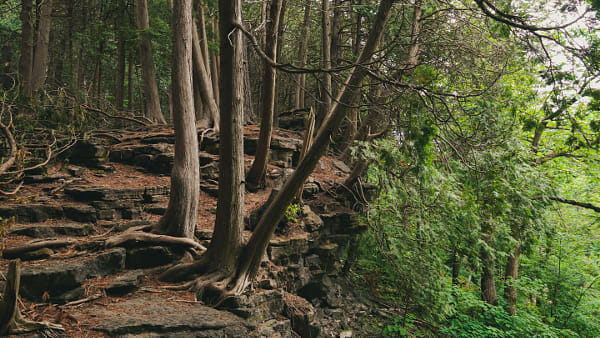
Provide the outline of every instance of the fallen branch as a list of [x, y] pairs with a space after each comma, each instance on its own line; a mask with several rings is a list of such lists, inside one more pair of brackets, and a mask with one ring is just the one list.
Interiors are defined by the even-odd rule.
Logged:
[[63, 307], [74, 306], [82, 304], [88, 302], [98, 299], [102, 297], [102, 294], [97, 294], [85, 298], [69, 302], [63, 305]]
[[13, 190], [8, 192], [1, 190], [0, 189], [0, 194], [7, 196], [16, 194], [20, 189], [23, 186], [24, 182], [20, 182]]
[[12, 259], [20, 257], [22, 254], [33, 251], [43, 248], [55, 248], [64, 247], [69, 245], [75, 242], [75, 240], [69, 239], [54, 239], [52, 240], [47, 240], [36, 242], [32, 242], [22, 245], [14, 247], [9, 248], [5, 248], [2, 253], [5, 259]]

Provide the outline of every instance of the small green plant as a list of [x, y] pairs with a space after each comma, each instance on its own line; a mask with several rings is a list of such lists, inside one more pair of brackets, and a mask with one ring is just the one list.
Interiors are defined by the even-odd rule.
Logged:
[[412, 322], [414, 318], [414, 315], [410, 314], [405, 317], [406, 318], [396, 317], [393, 324], [388, 325], [384, 328], [383, 333], [388, 336], [408, 336], [409, 334], [407, 327], [412, 328], [415, 326]]
[[297, 218], [300, 214], [301, 208], [299, 204], [290, 204], [287, 209], [285, 215], [286, 219], [291, 222], [295, 223], [299, 222]]

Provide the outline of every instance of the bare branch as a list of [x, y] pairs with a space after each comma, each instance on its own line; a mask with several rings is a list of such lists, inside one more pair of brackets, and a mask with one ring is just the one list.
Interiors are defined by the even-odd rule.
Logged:
[[580, 207], [592, 210], [598, 213], [600, 213], [600, 207], [586, 202], [582, 202], [574, 200], [561, 198], [557, 197], [549, 197], [549, 199], [558, 202], [571, 205]]

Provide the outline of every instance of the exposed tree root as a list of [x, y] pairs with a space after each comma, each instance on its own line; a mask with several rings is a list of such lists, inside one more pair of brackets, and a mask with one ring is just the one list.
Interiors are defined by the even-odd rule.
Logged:
[[45, 322], [36, 322], [25, 320], [22, 316], [18, 306], [18, 292], [20, 284], [20, 260], [17, 259], [10, 262], [3, 296], [0, 302], [0, 335], [20, 334], [37, 331], [43, 331], [44, 336], [54, 336], [56, 331], [65, 331], [62, 325]]
[[71, 239], [48, 239], [50, 240], [39, 241], [35, 241], [15, 247], [5, 248], [2, 253], [4, 258], [9, 259], [17, 258], [25, 253], [43, 248], [55, 248], [64, 247], [74, 243], [76, 241]]
[[108, 248], [118, 246], [122, 246], [126, 244], [133, 243], [164, 244], [181, 246], [198, 250], [201, 253], [207, 250], [205, 247], [192, 239], [187, 238], [156, 234], [136, 230], [134, 231], [127, 231], [119, 235], [110, 238], [105, 241], [105, 246]]
[[234, 271], [228, 271], [211, 266], [204, 255], [200, 260], [190, 263], [180, 264], [172, 267], [159, 276], [160, 280], [173, 282], [176, 281], [191, 280], [183, 284], [168, 289], [188, 290], [196, 293], [196, 298], [203, 301], [206, 304], [217, 308], [223, 301], [235, 295], [241, 294], [250, 283], [250, 279], [244, 278], [245, 282], [234, 288], [230, 289], [231, 284], [236, 275]]

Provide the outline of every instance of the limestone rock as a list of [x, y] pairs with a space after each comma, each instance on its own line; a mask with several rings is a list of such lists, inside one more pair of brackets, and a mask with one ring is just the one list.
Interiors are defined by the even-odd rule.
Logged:
[[141, 296], [121, 302], [112, 304], [109, 309], [92, 309], [92, 314], [99, 318], [104, 318], [104, 322], [92, 328], [93, 330], [100, 331], [112, 337], [234, 337], [248, 337], [251, 326], [239, 317], [233, 314], [216, 310], [200, 304], [193, 304], [179, 303], [174, 305], [157, 296]]
[[140, 280], [144, 276], [144, 272], [141, 270], [134, 270], [128, 272], [121, 276], [116, 278], [112, 283], [105, 288], [107, 295], [116, 296], [121, 296], [125, 294], [129, 293], [135, 290], [139, 287]]
[[111, 274], [122, 270], [124, 266], [125, 256], [125, 249], [121, 248], [116, 248], [83, 261], [65, 263], [59, 262], [26, 268], [22, 270], [20, 293], [24, 297], [33, 301], [41, 301], [44, 292], [50, 293], [51, 300], [56, 299], [54, 295], [59, 295], [79, 287], [89, 278]]

